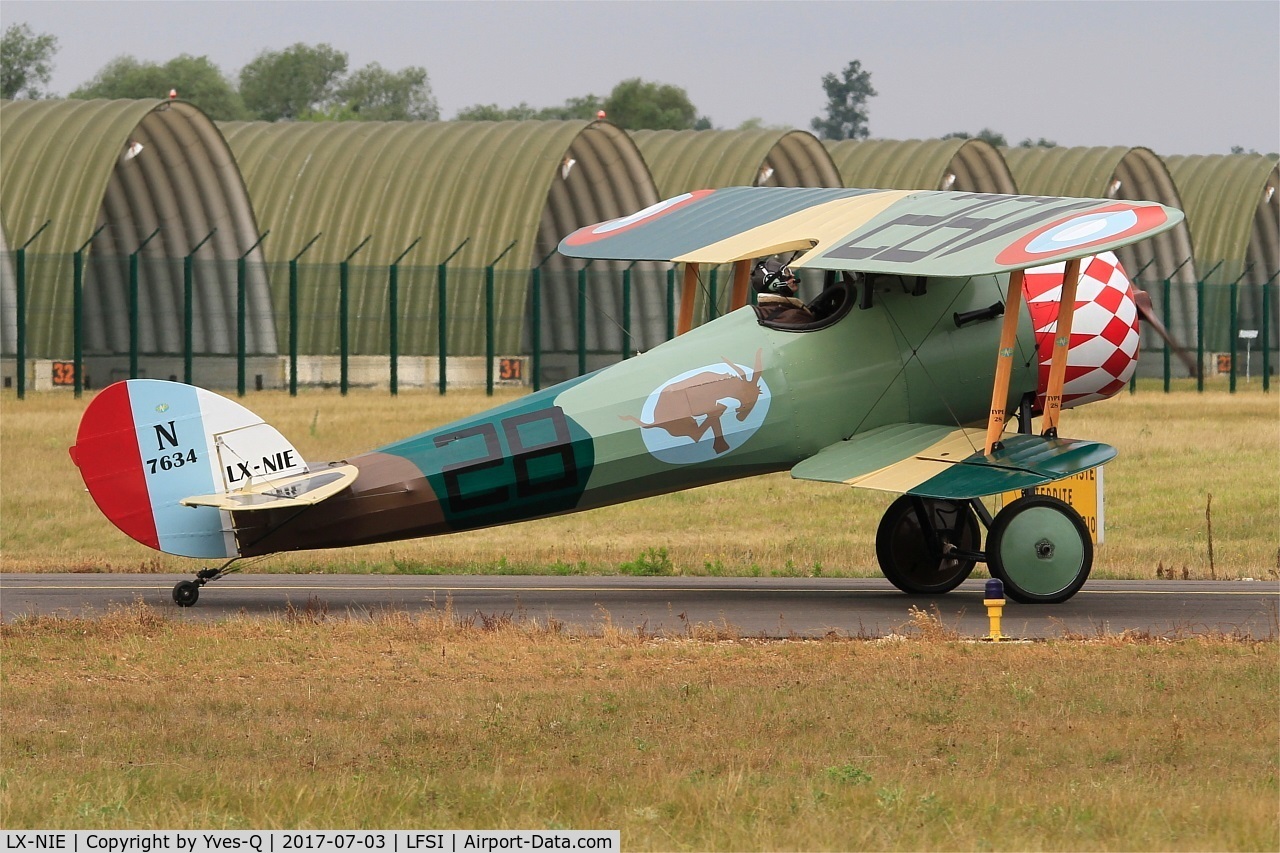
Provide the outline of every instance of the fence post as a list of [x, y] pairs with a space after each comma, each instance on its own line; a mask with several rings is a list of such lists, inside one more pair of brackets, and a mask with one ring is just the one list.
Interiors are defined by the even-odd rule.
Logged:
[[420, 235], [392, 263], [389, 268], [388, 291], [389, 331], [389, 352], [390, 372], [389, 381], [390, 393], [393, 397], [398, 395], [398, 351], [399, 347], [398, 334], [398, 263], [422, 240]]
[[1196, 282], [1197, 328], [1197, 392], [1204, 392], [1204, 321], [1205, 287], [1209, 278], [1224, 261], [1220, 261]]
[[[1137, 288], [1141, 288], [1140, 281], [1142, 273], [1157, 259], [1153, 257], [1136, 272], [1131, 277], [1132, 284]], [[1128, 383], [1130, 396], [1136, 393], [1137, 370], [1135, 368]], [[757, 304], [757, 295], [753, 287], [751, 290], [751, 305]], [[1142, 350], [1139, 346], [1139, 356]]]
[[1196, 283], [1196, 329], [1197, 389], [1201, 394], [1204, 390], [1204, 322], [1203, 318], [1205, 299], [1205, 279], [1201, 278]]
[[[1171, 391], [1171, 348], [1169, 342], [1166, 338], [1163, 347], [1163, 389], [1166, 394]], [[1163, 284], [1162, 311], [1166, 328], [1168, 327], [1171, 307], [1171, 278], [1165, 278]]]
[[623, 270], [622, 291], [622, 332], [621, 355], [623, 360], [629, 359], [632, 349], [631, 320], [632, 274], [632, 267], [639, 261], [634, 261]]
[[268, 228], [237, 260], [237, 388], [238, 396], [243, 397], [246, 393], [247, 305], [247, 257], [263, 242], [270, 232]]
[[129, 257], [129, 299], [130, 379], [136, 379], [138, 375], [139, 347], [138, 337], [139, 315], [139, 279], [138, 257], [143, 248], [162, 230], [158, 226], [148, 237], [143, 240]]
[[1270, 294], [1273, 283], [1280, 274], [1279, 272], [1262, 285], [1262, 308], [1263, 312], [1261, 333], [1262, 339], [1262, 349], [1263, 357], [1262, 362], [1263, 379], [1262, 386], [1264, 392], [1269, 392], [1270, 379]]
[[25, 250], [52, 222], [49, 218], [16, 252], [15, 264], [16, 270], [16, 336], [15, 347], [17, 378], [17, 399], [25, 399], [26, 372], [26, 289]]
[[708, 320], [715, 320], [718, 316], [718, 266], [713, 266], [710, 272], [709, 279], [708, 310]]
[[1239, 277], [1229, 285], [1230, 356], [1231, 366], [1229, 377], [1229, 393], [1235, 393], [1237, 389], [1237, 379], [1238, 329], [1238, 283], [1251, 272], [1253, 264], [1249, 262]]
[[532, 380], [532, 391], [540, 391], [541, 351], [542, 347], [541, 330], [541, 267], [559, 250], [553, 249], [532, 269], [531, 298], [532, 305], [531, 330], [532, 356], [531, 360]]
[[78, 399], [82, 396], [83, 386], [83, 295], [84, 273], [84, 252], [100, 232], [107, 227], [105, 223], [96, 229], [93, 233], [73, 254], [73, 368], [74, 396]]
[[183, 268], [184, 320], [184, 382], [191, 385], [193, 381], [193, 328], [194, 318], [193, 301], [194, 279], [194, 255], [217, 231], [216, 226], [209, 234], [195, 245], [184, 258]]
[[323, 232], [318, 232], [289, 262], [289, 289], [288, 296], [289, 328], [289, 357], [290, 371], [289, 390], [290, 396], [297, 396], [298, 329], [299, 307], [298, 278], [298, 260], [319, 238]]
[[368, 243], [372, 236], [371, 233], [345, 257], [340, 264], [340, 287], [339, 291], [340, 303], [339, 311], [340, 337], [340, 392], [344, 397], [348, 392], [349, 384], [349, 260]]
[[519, 240], [513, 240], [501, 253], [486, 266], [485, 273], [485, 328], [486, 350], [486, 396], [492, 396], [494, 384], [495, 335], [494, 320], [494, 282], [495, 266], [516, 244]]
[[447, 264], [470, 241], [470, 237], [463, 240], [438, 266], [437, 299], [438, 345], [438, 391], [440, 395], [445, 395], [447, 386]]
[[667, 270], [667, 309], [666, 340], [672, 340], [675, 336], [675, 285], [676, 271], [674, 265]]
[[588, 260], [586, 264], [578, 270], [577, 340], [578, 348], [578, 376], [586, 375], [587, 354], [586, 349], [586, 315], [587, 271], [593, 260]]

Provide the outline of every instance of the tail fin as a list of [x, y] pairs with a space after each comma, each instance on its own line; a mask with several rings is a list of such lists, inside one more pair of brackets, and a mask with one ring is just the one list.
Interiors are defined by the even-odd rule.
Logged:
[[235, 557], [238, 553], [228, 512], [209, 506], [183, 506], [180, 501], [191, 496], [224, 493], [260, 482], [305, 473], [309, 470], [297, 450], [275, 429], [239, 404], [203, 389], [179, 383], [154, 380], [131, 380], [111, 385], [96, 396], [83, 414], [71, 456], [97, 506], [116, 526], [136, 540], [165, 553], [200, 558]]

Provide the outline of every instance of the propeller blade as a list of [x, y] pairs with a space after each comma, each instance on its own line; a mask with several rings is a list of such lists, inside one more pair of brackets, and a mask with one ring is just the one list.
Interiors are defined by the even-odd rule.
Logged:
[[1135, 288], [1134, 294], [1136, 306], [1143, 322], [1149, 324], [1156, 332], [1170, 347], [1192, 376], [1199, 377], [1200, 369], [1190, 351], [1176, 340], [1155, 313], [1150, 295], [1145, 291]]

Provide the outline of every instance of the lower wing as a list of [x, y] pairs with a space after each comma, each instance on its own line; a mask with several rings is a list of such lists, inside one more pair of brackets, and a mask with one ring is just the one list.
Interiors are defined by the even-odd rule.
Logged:
[[852, 486], [937, 499], [964, 500], [1043, 485], [1101, 465], [1115, 457], [1116, 449], [1106, 444], [1093, 441], [1014, 434], [1004, 436], [1001, 447], [988, 456], [981, 453], [986, 431], [931, 424], [905, 423], [882, 426], [827, 447], [793, 467], [790, 474], [797, 479], [844, 483]]

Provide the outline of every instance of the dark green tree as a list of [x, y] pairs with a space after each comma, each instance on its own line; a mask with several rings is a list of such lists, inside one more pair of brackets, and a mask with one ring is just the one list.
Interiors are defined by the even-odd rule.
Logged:
[[224, 75], [206, 56], [195, 57], [183, 54], [161, 65], [153, 62], [142, 62], [131, 56], [122, 56], [112, 60], [97, 73], [93, 79], [74, 90], [68, 97], [80, 99], [134, 99], [165, 98], [171, 90], [176, 90], [180, 98], [196, 105], [213, 120], [237, 120], [246, 118], [247, 114], [238, 94]]
[[239, 77], [241, 98], [252, 117], [268, 121], [304, 119], [332, 108], [336, 103], [335, 96], [348, 64], [347, 55], [326, 44], [314, 46], [297, 43], [281, 51], [265, 50], [241, 69]]
[[474, 105], [461, 109], [454, 119], [460, 121], [500, 121], [515, 120], [519, 121], [535, 119], [539, 118], [539, 111], [526, 103], [522, 102], [515, 107], [503, 108], [494, 103]]
[[35, 33], [27, 23], [21, 23], [8, 26], [0, 39], [0, 97], [7, 99], [23, 98], [38, 99], [50, 96], [46, 89], [52, 74], [52, 59], [57, 50], [57, 38], [52, 35]]
[[[1004, 135], [988, 127], [985, 127], [975, 135], [964, 131], [945, 134], [942, 139], [970, 139], [975, 138], [980, 139], [996, 147], [1011, 147]], [[1017, 147], [1024, 148], [1032, 148], [1039, 147], [1050, 148], [1059, 147], [1057, 142], [1042, 137], [1035, 140], [1028, 137], [1019, 142]]]
[[995, 147], [1009, 147], [1006, 137], [1002, 134], [990, 128], [985, 127], [976, 134], [963, 131], [949, 133], [943, 136], [942, 139], [978, 139], [986, 142]]
[[535, 108], [524, 102], [514, 107], [503, 108], [495, 104], [478, 104], [461, 109], [454, 119], [459, 120], [483, 121], [526, 120], [594, 120], [598, 111], [603, 108], [603, 103], [595, 94], [586, 96], [568, 99], [563, 105], [543, 108]]
[[850, 62], [839, 76], [831, 72], [823, 76], [822, 84], [827, 96], [826, 116], [813, 118], [810, 126], [819, 137], [830, 140], [851, 139], [863, 139], [869, 136], [867, 100], [878, 94], [872, 86], [870, 72], [863, 70], [859, 60]]
[[584, 96], [568, 98], [562, 106], [545, 108], [539, 111], [537, 117], [543, 120], [594, 120], [597, 116], [598, 111], [604, 108], [604, 104], [599, 97], [593, 94], [589, 94]]
[[439, 109], [430, 85], [425, 68], [412, 66], [393, 73], [375, 62], [350, 74], [336, 89], [336, 102], [344, 112], [357, 119], [369, 121], [410, 121], [417, 120], [434, 121], [439, 119]]
[[684, 89], [671, 85], [645, 81], [638, 78], [632, 78], [618, 83], [603, 103], [608, 119], [616, 125], [630, 130], [645, 129], [668, 129], [677, 130], [694, 129], [701, 121], [709, 128], [710, 122], [699, 115]]
[[710, 120], [699, 115], [683, 89], [675, 86], [644, 81], [638, 77], [620, 82], [604, 100], [593, 94], [568, 99], [560, 106], [537, 108], [523, 102], [514, 107], [504, 108], [496, 104], [478, 104], [461, 109], [455, 120], [491, 121], [514, 120], [594, 120], [603, 109], [609, 121], [628, 129], [710, 129]]
[[740, 123], [735, 129], [741, 131], [759, 130], [786, 131], [793, 130], [792, 126], [784, 124], [772, 124], [766, 123], [764, 119], [760, 117], [751, 117]]

